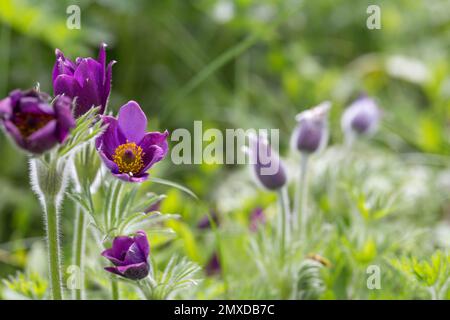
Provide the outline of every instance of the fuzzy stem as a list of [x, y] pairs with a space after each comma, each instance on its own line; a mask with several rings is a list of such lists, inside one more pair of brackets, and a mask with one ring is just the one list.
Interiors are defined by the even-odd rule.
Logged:
[[75, 226], [74, 234], [73, 251], [74, 252], [73, 259], [73, 264], [79, 268], [80, 272], [80, 287], [74, 290], [73, 291], [73, 300], [84, 300], [84, 287], [85, 283], [84, 276], [84, 262], [85, 246], [86, 230], [85, 215], [79, 205], [76, 205], [76, 209]]
[[54, 197], [44, 197], [44, 202], [46, 218], [46, 235], [48, 247], [49, 269], [50, 279], [51, 283], [52, 297], [55, 300], [63, 300], [62, 287], [62, 279], [60, 267], [61, 263], [60, 245], [59, 238], [59, 224], [57, 203]]
[[284, 187], [279, 190], [278, 196], [280, 205], [280, 218], [279, 222], [280, 224], [279, 228], [280, 232], [280, 254], [282, 266], [284, 263], [285, 251], [288, 232], [288, 227], [289, 207], [287, 195], [287, 189], [288, 188]]
[[294, 216], [293, 227], [300, 230], [300, 236], [304, 239], [306, 235], [307, 213], [307, 173], [308, 159], [308, 155], [302, 154], [300, 166], [300, 172], [298, 178], [296, 186], [294, 204]]
[[112, 300], [119, 300], [119, 285], [117, 280], [116, 279], [112, 279], [111, 282]]

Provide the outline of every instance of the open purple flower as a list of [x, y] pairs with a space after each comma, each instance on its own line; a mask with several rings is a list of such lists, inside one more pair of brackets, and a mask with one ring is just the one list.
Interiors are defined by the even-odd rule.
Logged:
[[111, 248], [104, 250], [101, 254], [113, 263], [115, 267], [106, 267], [104, 270], [132, 280], [139, 280], [144, 278], [148, 275], [150, 268], [148, 261], [148, 257], [150, 252], [150, 246], [146, 235], [144, 231], [137, 231], [134, 237], [120, 236], [114, 238]]
[[327, 144], [328, 136], [328, 127], [327, 120], [328, 112], [331, 106], [330, 102], [326, 101], [313, 108], [307, 110], [300, 113], [296, 116], [297, 126], [292, 135], [291, 142], [292, 148], [304, 153], [310, 154], [320, 150]]
[[168, 145], [167, 140], [168, 132], [152, 132], [146, 133], [147, 119], [144, 113], [138, 104], [134, 101], [130, 101], [120, 108], [118, 118], [107, 116], [102, 117], [103, 122], [109, 126], [106, 130], [96, 141], [97, 149], [101, 158], [105, 164], [111, 171], [113, 175], [122, 180], [130, 182], [144, 182], [148, 177], [147, 170], [165, 157], [168, 151]]
[[71, 107], [72, 102], [70, 98], [63, 96], [57, 97], [53, 103], [53, 107], [50, 103], [50, 98], [47, 94], [32, 90], [27, 91], [13, 90], [8, 97], [0, 101], [0, 120], [6, 131], [21, 148], [34, 154], [41, 154], [55, 146], [56, 144], [64, 142], [68, 136], [70, 129], [75, 126], [75, 121], [72, 114]]
[[65, 95], [72, 98], [76, 98], [76, 104], [74, 112], [75, 116], [78, 117], [86, 112], [93, 107], [100, 106], [99, 114], [103, 114], [105, 110], [111, 87], [112, 67], [115, 61], [111, 61], [106, 67], [106, 44], [102, 44], [99, 52], [98, 59], [89, 58], [77, 58], [74, 62], [64, 56], [64, 54], [57, 48], [55, 52], [56, 56], [56, 61], [53, 70], [52, 78], [55, 95]]

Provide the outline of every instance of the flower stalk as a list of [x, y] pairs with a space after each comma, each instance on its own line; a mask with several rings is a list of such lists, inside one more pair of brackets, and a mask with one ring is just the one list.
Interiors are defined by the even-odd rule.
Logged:
[[86, 227], [85, 215], [79, 205], [76, 205], [75, 230], [74, 228], [73, 255], [73, 261], [74, 265], [78, 267], [80, 271], [79, 275], [80, 277], [79, 281], [80, 287], [74, 290], [72, 298], [75, 300], [84, 300], [84, 286], [85, 282], [84, 273], [84, 261], [85, 249]]
[[303, 239], [305, 237], [307, 221], [308, 217], [307, 208], [307, 178], [308, 162], [309, 158], [307, 154], [303, 154], [300, 161], [300, 170], [298, 178], [296, 185], [295, 193], [293, 223], [293, 227], [300, 231], [300, 235]]
[[62, 199], [62, 196], [66, 186], [66, 173], [65, 175], [66, 164], [65, 160], [59, 159], [54, 153], [50, 153], [48, 162], [43, 158], [33, 158], [30, 160], [31, 176], [31, 181], [34, 189], [40, 200], [44, 213], [46, 225], [46, 236], [48, 253], [49, 267], [49, 273], [52, 296], [53, 300], [63, 300], [61, 265], [62, 261], [61, 256], [59, 233], [59, 205]]

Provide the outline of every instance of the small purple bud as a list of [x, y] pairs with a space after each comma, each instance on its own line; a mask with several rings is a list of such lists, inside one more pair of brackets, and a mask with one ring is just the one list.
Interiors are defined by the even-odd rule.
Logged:
[[[202, 217], [198, 223], [197, 226], [199, 229], [210, 229], [211, 227], [211, 222], [208, 215], [206, 215]], [[220, 223], [218, 214], [214, 211], [210, 211], [212, 212], [210, 214], [212, 219], [216, 225], [220, 225], [218, 224]]]
[[287, 181], [286, 169], [277, 152], [271, 148], [266, 138], [267, 137], [251, 135], [249, 136], [250, 146], [247, 150], [254, 175], [256, 181], [260, 183], [265, 188], [269, 190], [275, 190], [279, 189], [285, 185]]
[[148, 275], [150, 268], [148, 261], [148, 257], [150, 252], [150, 246], [146, 235], [144, 231], [137, 231], [134, 237], [122, 236], [115, 237], [112, 244], [112, 247], [103, 251], [101, 255], [109, 260], [115, 267], [106, 267], [104, 270], [132, 280], [139, 280], [144, 278]]
[[67, 138], [71, 129], [75, 126], [75, 121], [72, 114], [71, 107], [72, 102], [70, 98], [64, 96], [60, 96], [55, 99], [52, 106], [50, 103], [50, 98], [47, 94], [33, 90], [23, 91], [19, 90], [15, 90], [6, 98], [0, 101], [0, 122], [7, 132], [20, 148], [34, 154], [41, 154], [51, 149], [59, 143], [63, 143]]
[[310, 154], [318, 151], [325, 147], [328, 141], [328, 112], [331, 106], [331, 102], [325, 101], [315, 107], [302, 112], [296, 116], [297, 126], [294, 131], [291, 138], [291, 144], [292, 148], [301, 152], [304, 153]]
[[345, 110], [341, 120], [341, 125], [343, 130], [346, 135], [362, 135], [371, 136], [377, 131], [381, 117], [381, 111], [375, 102], [372, 98], [366, 96], [362, 96], [355, 101]]
[[262, 209], [258, 207], [253, 210], [250, 216], [250, 229], [252, 232], [256, 232], [259, 228], [261, 226], [265, 224], [266, 222], [266, 217]]
[[211, 276], [216, 275], [221, 273], [221, 266], [219, 258], [217, 252], [214, 252], [212, 256], [205, 267], [205, 273], [209, 276]]

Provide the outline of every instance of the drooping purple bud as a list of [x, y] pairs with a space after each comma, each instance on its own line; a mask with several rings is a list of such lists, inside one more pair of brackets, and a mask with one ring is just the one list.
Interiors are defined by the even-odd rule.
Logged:
[[297, 126], [294, 131], [291, 138], [291, 144], [292, 148], [301, 152], [304, 153], [310, 154], [318, 151], [325, 147], [328, 141], [328, 112], [331, 106], [331, 102], [325, 101], [315, 107], [302, 112], [296, 116]]
[[104, 270], [132, 280], [139, 280], [145, 278], [148, 274], [150, 269], [148, 259], [150, 248], [147, 237], [144, 231], [137, 231], [134, 237], [123, 236], [119, 236], [113, 239], [112, 247], [103, 251], [101, 255], [109, 260], [115, 267], [106, 267]]
[[75, 126], [75, 121], [72, 114], [71, 107], [72, 102], [70, 98], [64, 96], [60, 96], [55, 99], [52, 106], [50, 103], [50, 98], [47, 94], [33, 90], [23, 91], [19, 90], [15, 90], [6, 98], [0, 101], [0, 121], [6, 131], [16, 143], [21, 148], [33, 154], [41, 154], [51, 149], [59, 143], [63, 143], [67, 138], [70, 130]]
[[265, 224], [266, 222], [266, 217], [262, 209], [263, 208], [258, 207], [253, 210], [250, 216], [250, 229], [252, 232], [256, 232], [259, 228], [261, 226]]
[[277, 190], [283, 187], [287, 181], [286, 170], [284, 165], [277, 152], [271, 148], [271, 147], [268, 143], [267, 138], [261, 135], [258, 136], [250, 134], [249, 139], [250, 144], [248, 149], [246, 150], [249, 154], [249, 158], [253, 173], [257, 182], [265, 188], [269, 190]]
[[377, 131], [381, 117], [381, 111], [378, 107], [375, 101], [371, 98], [364, 95], [352, 103], [345, 111], [342, 117], [341, 121], [341, 125], [344, 132], [346, 136], [357, 135], [362, 135], [371, 136]]

